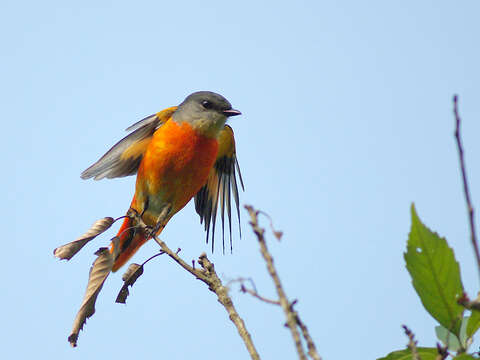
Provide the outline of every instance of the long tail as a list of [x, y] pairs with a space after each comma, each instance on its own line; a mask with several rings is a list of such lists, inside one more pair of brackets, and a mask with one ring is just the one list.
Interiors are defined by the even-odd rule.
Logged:
[[129, 217], [126, 217], [117, 235], [119, 251], [115, 251], [114, 246], [114, 242], [111, 243], [110, 248], [110, 253], [118, 253], [114, 263], [112, 270], [114, 273], [127, 262], [135, 253], [147, 240], [145, 232], [140, 228], [137, 225], [135, 220]]

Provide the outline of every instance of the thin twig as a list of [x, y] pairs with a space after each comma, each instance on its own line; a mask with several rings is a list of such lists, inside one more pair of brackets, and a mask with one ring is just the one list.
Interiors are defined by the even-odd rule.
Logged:
[[[252, 359], [257, 360], [261, 359], [254, 345], [250, 334], [246, 328], [243, 320], [238, 314], [228, 293], [228, 289], [223, 284], [215, 271], [213, 263], [210, 262], [205, 253], [201, 254], [198, 261], [201, 267], [200, 269], [197, 269], [187, 263], [179, 257], [178, 253], [171, 250], [164, 241], [160, 240], [154, 233], [151, 233], [151, 237], [155, 240], [160, 247], [162, 252], [166, 254], [175, 261], [179, 265], [198, 279], [208, 285], [209, 290], [215, 293], [219, 302], [223, 305], [229, 315], [230, 320], [233, 322], [249, 353]], [[141, 228], [147, 231], [150, 229], [143, 221], [138, 214], [132, 212], [131, 216], [133, 216]]]
[[415, 360], [421, 360], [420, 355], [419, 357], [418, 351], [416, 346], [417, 344], [417, 340], [416, 342], [415, 337], [411, 330], [405, 325], [402, 325], [402, 329], [403, 328], [405, 333], [409, 339], [407, 346], [410, 350], [412, 354], [412, 359]]
[[281, 306], [280, 301], [276, 300], [272, 300], [264, 297], [259, 294], [251, 289], [246, 288], [243, 284], [241, 287], [241, 291], [247, 293], [260, 300], [267, 303]]
[[[289, 328], [296, 347], [298, 356], [302, 360], [306, 360], [307, 358], [301, 341], [300, 334], [297, 327], [297, 317], [291, 303], [288, 300], [285, 291], [284, 291], [279, 277], [273, 263], [273, 259], [268, 250], [264, 236], [264, 229], [259, 227], [258, 220], [258, 212], [251, 206], [245, 206], [250, 216], [250, 223], [260, 245], [260, 251], [266, 263], [268, 271], [274, 283], [279, 298], [280, 304], [285, 314], [287, 321], [287, 325]], [[316, 351], [315, 347], [310, 347], [311, 352], [315, 357], [311, 356], [315, 359], [320, 359], [320, 357]], [[308, 335], [306, 327], [305, 330]]]
[[263, 215], [269, 219], [270, 224], [270, 228], [275, 237], [280, 241], [282, 237], [283, 233], [282, 231], [277, 231], [273, 226], [273, 221], [270, 215], [263, 211], [259, 210], [258, 209], [258, 213]]
[[[227, 284], [228, 287], [231, 283], [238, 282], [240, 283], [240, 291], [244, 293], [247, 293], [260, 300], [267, 303], [280, 306], [280, 301], [278, 300], [272, 300], [265, 297], [259, 294], [252, 279], [238, 278], [239, 279], [230, 280]], [[249, 281], [252, 285], [253, 289], [250, 289], [246, 287], [244, 283], [247, 281]]]
[[163, 250], [160, 250], [160, 252], [150, 257], [141, 264], [142, 267], [147, 263], [153, 259], [159, 256], [164, 254]]
[[458, 151], [463, 183], [464, 192], [469, 216], [471, 239], [472, 245], [473, 245], [477, 263], [479, 274], [480, 272], [480, 253], [478, 245], [475, 227], [474, 214], [474, 209], [471, 202], [470, 193], [469, 187], [467, 179], [466, 168], [464, 158], [464, 154], [460, 132], [460, 126], [461, 120], [458, 111], [458, 96], [455, 94], [453, 99], [454, 105], [454, 113], [456, 125], [455, 130], [455, 135]]

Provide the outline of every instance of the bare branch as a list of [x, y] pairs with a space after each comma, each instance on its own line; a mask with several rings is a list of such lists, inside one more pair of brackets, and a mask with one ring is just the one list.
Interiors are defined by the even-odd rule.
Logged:
[[[255, 210], [252, 206], [245, 206], [250, 216], [250, 223], [260, 245], [260, 251], [266, 263], [268, 271], [274, 283], [279, 299], [280, 304], [285, 314], [287, 321], [287, 325], [289, 328], [296, 347], [298, 356], [302, 360], [306, 360], [305, 352], [301, 341], [300, 334], [297, 327], [298, 321], [297, 322], [298, 316], [291, 306], [295, 303], [290, 303], [282, 286], [280, 279], [273, 263], [273, 259], [268, 250], [264, 236], [264, 229], [259, 227], [258, 220], [258, 216], [259, 212]], [[309, 346], [309, 355], [315, 359], [321, 359], [314, 346]], [[313, 345], [313, 343], [306, 327], [304, 329], [307, 337], [304, 336], [308, 343], [307, 336]]]
[[316, 347], [310, 335], [306, 326], [301, 320], [297, 312], [295, 310], [295, 313], [296, 321], [302, 332], [302, 334], [307, 343], [308, 353], [311, 358], [315, 360], [321, 360], [321, 358], [318, 353], [316, 349]]
[[474, 214], [474, 209], [471, 202], [470, 193], [469, 187], [467, 179], [466, 168], [464, 158], [464, 154], [462, 142], [460, 134], [460, 128], [461, 120], [458, 111], [458, 96], [456, 94], [453, 99], [454, 105], [454, 113], [456, 126], [455, 129], [455, 135], [458, 151], [463, 183], [464, 193], [469, 216], [470, 232], [471, 241], [473, 246], [476, 258], [478, 270], [480, 274], [480, 253], [478, 245], [475, 227]]
[[[201, 254], [198, 260], [201, 268], [197, 269], [187, 263], [178, 255], [179, 249], [175, 252], [168, 247], [165, 242], [161, 240], [155, 235], [155, 230], [150, 234], [160, 247], [162, 252], [166, 254], [178, 264], [196, 278], [203, 282], [208, 286], [209, 290], [215, 293], [219, 302], [223, 305], [228, 314], [230, 319], [235, 325], [240, 336], [244, 342], [247, 349], [252, 359], [257, 360], [261, 359], [254, 345], [250, 334], [246, 328], [243, 320], [238, 314], [228, 293], [228, 289], [223, 284], [215, 271], [213, 263], [210, 262], [205, 253]], [[143, 221], [139, 215], [132, 212], [130, 216], [134, 216], [139, 226], [146, 230], [150, 229]], [[162, 214], [159, 218], [158, 223], [162, 224]], [[193, 260], [192, 265], [195, 265]]]
[[243, 320], [238, 314], [228, 293], [228, 289], [224, 286], [215, 271], [214, 266], [207, 257], [205, 253], [200, 255], [198, 262], [202, 267], [204, 272], [208, 275], [209, 281], [205, 282], [209, 287], [209, 289], [217, 295], [218, 300], [224, 307], [228, 313], [230, 319], [235, 325], [239, 334], [243, 340], [252, 359], [261, 359], [255, 348], [250, 335], [246, 328]]

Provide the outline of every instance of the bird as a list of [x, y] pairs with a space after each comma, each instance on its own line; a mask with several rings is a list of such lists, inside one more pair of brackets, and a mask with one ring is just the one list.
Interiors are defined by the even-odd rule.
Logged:
[[240, 111], [233, 108], [229, 101], [221, 95], [210, 91], [200, 91], [190, 94], [179, 106], [172, 106], [139, 121], [125, 130], [131, 132], [118, 142], [97, 161], [81, 173], [81, 178], [98, 180], [106, 178], [117, 178], [136, 174], [135, 192], [127, 214], [134, 212], [150, 228], [150, 232], [139, 226], [139, 219], [133, 216], [126, 216], [116, 236], [110, 245], [109, 251], [115, 256], [111, 272], [119, 270], [153, 234], [159, 235], [170, 219], [194, 197], [196, 213], [198, 213], [207, 233], [206, 238], [208, 243], [210, 229], [213, 248], [217, 209], [220, 204], [223, 239], [225, 230], [224, 214], [226, 208], [229, 224], [231, 249], [232, 230], [231, 219], [231, 197], [235, 200], [238, 219], [240, 220], [238, 186], [238, 179], [243, 190], [244, 187], [236, 154], [234, 134], [232, 128], [225, 122], [231, 117], [241, 115]]

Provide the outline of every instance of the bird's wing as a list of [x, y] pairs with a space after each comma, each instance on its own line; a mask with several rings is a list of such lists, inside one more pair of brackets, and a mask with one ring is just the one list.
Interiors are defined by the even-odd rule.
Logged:
[[209, 238], [210, 226], [212, 230], [212, 250], [213, 252], [216, 217], [218, 205], [220, 202], [222, 229], [223, 251], [225, 250], [224, 242], [225, 212], [225, 208], [227, 213], [230, 233], [230, 249], [232, 249], [231, 200], [232, 196], [234, 197], [238, 218], [240, 235], [241, 237], [239, 202], [237, 175], [242, 189], [244, 189], [243, 181], [241, 175], [236, 155], [234, 135], [232, 128], [226, 124], [218, 139], [219, 143], [219, 148], [217, 158], [213, 168], [210, 172], [207, 182], [195, 196], [195, 208], [200, 217], [201, 222], [203, 222], [207, 233], [207, 243]]
[[81, 178], [85, 179], [94, 178], [96, 181], [104, 178], [112, 178], [128, 176], [136, 173], [144, 153], [151, 140], [153, 133], [169, 119], [177, 107], [170, 107], [156, 114], [147, 117], [127, 128], [127, 131], [133, 131], [117, 143], [104, 155], [95, 163], [81, 173]]

